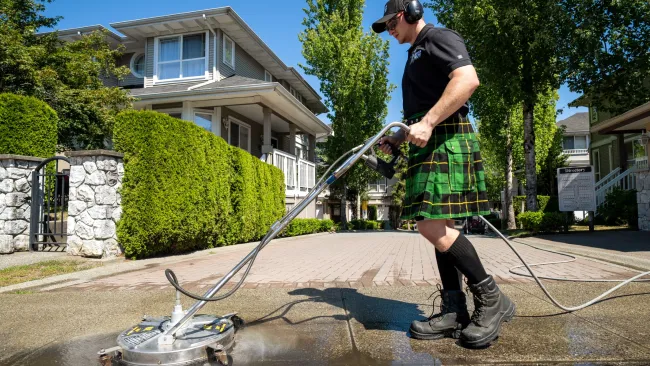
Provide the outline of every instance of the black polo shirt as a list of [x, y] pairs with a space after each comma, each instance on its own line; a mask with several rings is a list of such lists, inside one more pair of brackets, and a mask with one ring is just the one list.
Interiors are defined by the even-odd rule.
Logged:
[[[427, 24], [418, 35], [415, 42], [408, 51], [408, 57], [402, 81], [403, 105], [404, 117], [408, 118], [414, 114], [429, 111], [439, 100], [450, 80], [449, 75], [453, 70], [462, 66], [471, 65], [471, 61], [463, 40], [459, 34], [452, 30], [444, 28], [436, 28], [431, 24]], [[457, 111], [466, 116], [469, 110], [467, 103]]]

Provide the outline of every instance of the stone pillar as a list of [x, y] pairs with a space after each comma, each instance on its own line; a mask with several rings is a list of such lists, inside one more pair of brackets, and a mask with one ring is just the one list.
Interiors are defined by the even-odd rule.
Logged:
[[637, 186], [638, 223], [639, 230], [644, 231], [650, 231], [650, 169], [647, 168], [636, 172]]
[[90, 257], [113, 257], [122, 253], [122, 248], [117, 244], [116, 225], [120, 218], [122, 211], [120, 190], [124, 173], [123, 154], [112, 151], [102, 150], [68, 152], [66, 155], [70, 158], [71, 165], [70, 174], [70, 185], [68, 209], [68, 246], [67, 250], [69, 254]]
[[17, 251], [29, 251], [29, 232], [31, 213], [31, 193], [32, 171], [45, 159], [33, 157], [14, 155], [0, 155], [0, 254], [7, 254]]

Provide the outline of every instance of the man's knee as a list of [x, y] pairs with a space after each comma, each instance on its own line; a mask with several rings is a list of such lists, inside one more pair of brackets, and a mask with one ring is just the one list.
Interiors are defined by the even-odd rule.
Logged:
[[447, 229], [447, 224], [446, 220], [424, 220], [418, 222], [417, 228], [421, 235], [422, 235], [435, 245], [438, 245], [446, 235]]

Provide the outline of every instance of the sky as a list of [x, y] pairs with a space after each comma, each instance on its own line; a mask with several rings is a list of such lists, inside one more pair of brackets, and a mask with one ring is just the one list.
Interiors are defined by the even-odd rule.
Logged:
[[[284, 0], [280, 1], [260, 0], [235, 1], [219, 0], [188, 0], [184, 1], [172, 0], [142, 0], [136, 1], [128, 0], [95, 1], [55, 0], [51, 3], [46, 3], [45, 15], [64, 17], [55, 28], [60, 30], [92, 25], [102, 25], [112, 30], [110, 23], [199, 10], [231, 6], [234, 10], [286, 65], [294, 67], [320, 95], [320, 86], [317, 78], [305, 74], [299, 65], [306, 63], [301, 53], [301, 44], [297, 36], [303, 29], [302, 21], [305, 15], [303, 9], [306, 5], [306, 0]], [[385, 31], [380, 37], [390, 40], [389, 81], [396, 86], [388, 106], [388, 114], [386, 122], [400, 120], [402, 107], [401, 80], [409, 45], [400, 45]], [[587, 108], [569, 108], [568, 104], [581, 95], [570, 91], [565, 84], [560, 88], [557, 108], [564, 111], [557, 117], [558, 121], [569, 117], [577, 112], [586, 112]], [[372, 22], [382, 16], [385, 0], [367, 0], [364, 12], [363, 28], [369, 32]], [[424, 20], [439, 26], [431, 9], [425, 9]], [[326, 114], [322, 114], [318, 117], [327, 122]]]

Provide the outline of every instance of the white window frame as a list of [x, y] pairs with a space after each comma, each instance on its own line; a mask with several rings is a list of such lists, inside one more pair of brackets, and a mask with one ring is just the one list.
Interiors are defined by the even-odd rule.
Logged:
[[[146, 54], [143, 52], [137, 52], [132, 55], [130, 62], [130, 70], [133, 75], [138, 78], [144, 78], [144, 74], [146, 74]], [[142, 74], [137, 73], [135, 70], [135, 61], [141, 54], [144, 58], [145, 64], [145, 72]]]
[[[232, 123], [238, 124], [240, 129], [241, 128], [243, 127], [248, 129], [249, 133], [248, 134], [248, 149], [245, 151], [251, 152], [251, 134], [252, 130], [250, 125], [235, 118], [236, 117], [229, 116], [228, 119], [228, 144], [232, 145], [231, 140], [231, 127]], [[240, 148], [239, 146], [236, 147]]]
[[[368, 188], [369, 192], [376, 193], [386, 193], [388, 190], [388, 179], [384, 177], [382, 177], [374, 181], [368, 183]], [[380, 191], [380, 187], [383, 184], [385, 189], [381, 190]], [[384, 183], [380, 183], [383, 180]]]
[[264, 70], [264, 80], [267, 82], [273, 82], [273, 78], [271, 74], [266, 70]]
[[598, 149], [594, 149], [592, 154], [593, 158], [594, 171], [595, 181], [597, 182], [601, 179], [601, 175], [600, 152]]
[[[207, 80], [209, 77], [209, 54], [210, 50], [209, 45], [209, 35], [208, 30], [204, 32], [191, 32], [176, 34], [172, 36], [163, 36], [155, 37], [154, 42], [154, 67], [153, 84], [161, 84], [190, 81], [201, 80]], [[163, 63], [180, 62], [180, 73], [182, 76], [182, 61], [188, 61], [197, 60], [201, 58], [182, 60], [183, 49], [182, 47], [183, 43], [183, 37], [202, 33], [204, 34], [205, 44], [205, 55], [204, 75], [202, 76], [184, 77], [168, 79], [158, 79], [159, 61], [158, 62], [159, 48], [160, 40], [165, 39], [180, 38], [181, 42], [180, 55], [179, 53], [180, 59], [177, 61], [173, 61], [161, 62]]]
[[574, 147], [570, 149], [566, 148], [564, 145], [564, 139], [563, 140], [562, 144], [563, 146], [563, 150], [578, 150], [578, 149], [575, 142], [576, 138], [584, 138], [585, 140], [585, 149], [589, 149], [589, 140], [587, 136], [585, 135], [570, 135], [566, 136], [565, 134], [564, 138], [570, 138], [572, 138]]
[[[223, 32], [222, 51], [222, 62], [227, 66], [228, 66], [234, 70], [235, 70], [235, 42], [228, 36], [224, 33]], [[232, 56], [231, 60], [226, 61], [226, 40], [230, 41], [232, 46], [231, 47], [232, 53], [231, 51]]]

